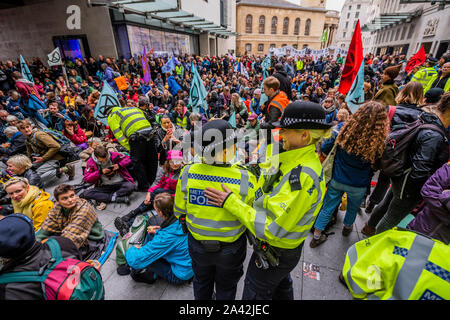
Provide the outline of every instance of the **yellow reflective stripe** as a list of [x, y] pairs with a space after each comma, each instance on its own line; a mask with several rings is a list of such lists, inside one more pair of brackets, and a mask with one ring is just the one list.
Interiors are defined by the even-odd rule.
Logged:
[[227, 228], [235, 228], [243, 225], [241, 222], [237, 220], [231, 221], [219, 221], [208, 219], [196, 217], [195, 216], [191, 214], [187, 214], [188, 220], [189, 218], [190, 223], [198, 225], [203, 227], [216, 229]]

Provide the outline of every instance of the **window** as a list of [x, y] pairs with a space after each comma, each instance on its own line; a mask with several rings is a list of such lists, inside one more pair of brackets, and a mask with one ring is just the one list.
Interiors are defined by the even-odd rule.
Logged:
[[350, 11], [347, 15], [347, 19], [350, 18]]
[[356, 19], [353, 24], [353, 29], [356, 27], [357, 21]]
[[282, 44], [282, 47], [286, 47], [288, 45], [286, 44]]
[[271, 30], [271, 34], [276, 34], [277, 32], [277, 18], [275, 15], [272, 19]]
[[345, 29], [349, 28], [348, 27], [349, 22], [347, 21], [345, 25]]
[[356, 12], [355, 14], [355, 18], [359, 18], [359, 12]]
[[253, 46], [249, 43], [248, 42], [245, 46], [245, 51], [250, 52], [251, 52], [251, 47]]
[[258, 51], [260, 52], [264, 51], [264, 44], [258, 44]]
[[304, 44], [303, 46], [303, 50], [304, 49], [308, 47], [308, 44]]
[[390, 41], [393, 41], [395, 33], [395, 31], [393, 30], [391, 30], [391, 34]]
[[398, 41], [400, 34], [400, 30], [401, 32], [400, 28], [398, 28], [396, 33], [395, 40], [396, 41]]
[[348, 10], [351, 11], [352, 7], [351, 5], [350, 5]]
[[295, 20], [294, 31], [294, 35], [299, 35], [300, 23], [300, 18], [298, 18]]
[[343, 32], [343, 38], [347, 37], [346, 36], [346, 32]]
[[406, 35], [407, 26], [404, 26], [402, 31], [401, 40], [404, 40]]
[[293, 44], [293, 48], [297, 50], [298, 49], [298, 45], [297, 44]]
[[265, 32], [265, 16], [260, 16], [259, 21], [259, 34], [264, 34]]
[[407, 39], [410, 39], [412, 36], [414, 32], [415, 26], [416, 25], [411, 25], [409, 31]]
[[275, 48], [277, 46], [274, 44], [270, 44], [270, 48]]
[[311, 21], [312, 20], [308, 19], [306, 21], [305, 27], [305, 31], [304, 35], [307, 36], [311, 35], [310, 34], [310, 29]]
[[357, 6], [357, 10], [358, 10], [362, 7], [361, 6], [359, 3]]
[[289, 19], [287, 16], [285, 19], [284, 17], [283, 24], [283, 34], [288, 34], [289, 26]]
[[252, 15], [247, 15], [246, 20], [246, 33], [252, 33]]

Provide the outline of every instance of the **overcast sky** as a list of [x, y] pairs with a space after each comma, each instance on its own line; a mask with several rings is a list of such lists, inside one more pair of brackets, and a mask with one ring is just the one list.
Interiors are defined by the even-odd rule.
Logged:
[[[342, 8], [345, 1], [346, 0], [327, 0], [327, 2], [326, 9], [331, 10], [336, 10], [340, 12]], [[300, 4], [301, 0], [286, 0], [288, 1], [296, 4]]]

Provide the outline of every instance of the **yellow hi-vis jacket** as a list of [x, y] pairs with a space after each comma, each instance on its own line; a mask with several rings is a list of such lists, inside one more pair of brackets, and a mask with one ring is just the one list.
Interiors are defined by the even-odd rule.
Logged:
[[204, 192], [207, 187], [222, 190], [221, 183], [225, 185], [232, 191], [234, 195], [245, 203], [251, 205], [254, 199], [256, 185], [257, 181], [255, 176], [247, 170], [236, 165], [230, 166], [216, 166], [200, 163], [186, 165], [182, 170], [176, 189], [174, 205], [174, 213], [177, 218], [184, 214], [186, 215], [186, 223], [189, 231], [196, 240], [214, 240], [231, 243], [239, 239], [246, 229], [244, 225], [233, 215], [226, 209], [209, 204]]
[[424, 89], [433, 76], [437, 74], [437, 72], [433, 67], [429, 67], [427, 68], [423, 68], [416, 72], [413, 76], [411, 80], [411, 82], [415, 81], [419, 82], [423, 85]]
[[134, 107], [124, 108], [114, 107], [111, 111], [107, 118], [107, 122], [110, 128], [118, 142], [124, 147], [128, 150], [130, 150], [130, 146], [128, 140], [131, 135], [136, 132], [144, 129], [151, 128], [151, 125], [145, 117], [143, 111], [138, 108]]
[[258, 189], [255, 195], [255, 202], [253, 207], [243, 202], [235, 195], [230, 195], [224, 203], [224, 207], [243, 223], [257, 238], [266, 242], [273, 246], [288, 249], [297, 248], [306, 238], [321, 208], [326, 188], [320, 161], [315, 151], [315, 144], [282, 153], [272, 158], [279, 159], [271, 163], [278, 162], [281, 176], [273, 185], [273, 189], [267, 193], [263, 192], [264, 181], [270, 177], [262, 173], [258, 182]]
[[431, 239], [411, 231], [401, 230], [395, 228], [356, 243], [348, 250], [342, 272], [351, 294], [356, 298], [374, 300], [450, 300], [450, 247], [439, 241]]

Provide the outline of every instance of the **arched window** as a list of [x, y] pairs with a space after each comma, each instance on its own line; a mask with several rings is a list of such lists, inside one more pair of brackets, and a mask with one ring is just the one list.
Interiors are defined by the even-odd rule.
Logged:
[[261, 15], [263, 16], [260, 16], [259, 21], [259, 34], [264, 34], [265, 32], [265, 16]]
[[289, 24], [289, 19], [287, 16], [285, 19], [284, 17], [283, 24], [283, 34], [288, 34]]
[[294, 35], [299, 35], [300, 23], [300, 18], [298, 18], [295, 20], [294, 31]]
[[306, 21], [305, 27], [305, 31], [304, 35], [307, 36], [311, 35], [310, 34], [310, 29], [311, 21], [312, 20], [308, 19]]
[[252, 33], [252, 15], [247, 15], [246, 20], [246, 33]]
[[245, 51], [248, 53], [250, 53], [252, 49], [252, 45], [249, 43], [248, 42], [245, 46]]
[[275, 15], [272, 19], [271, 32], [271, 34], [276, 34], [277, 32], [277, 18]]

